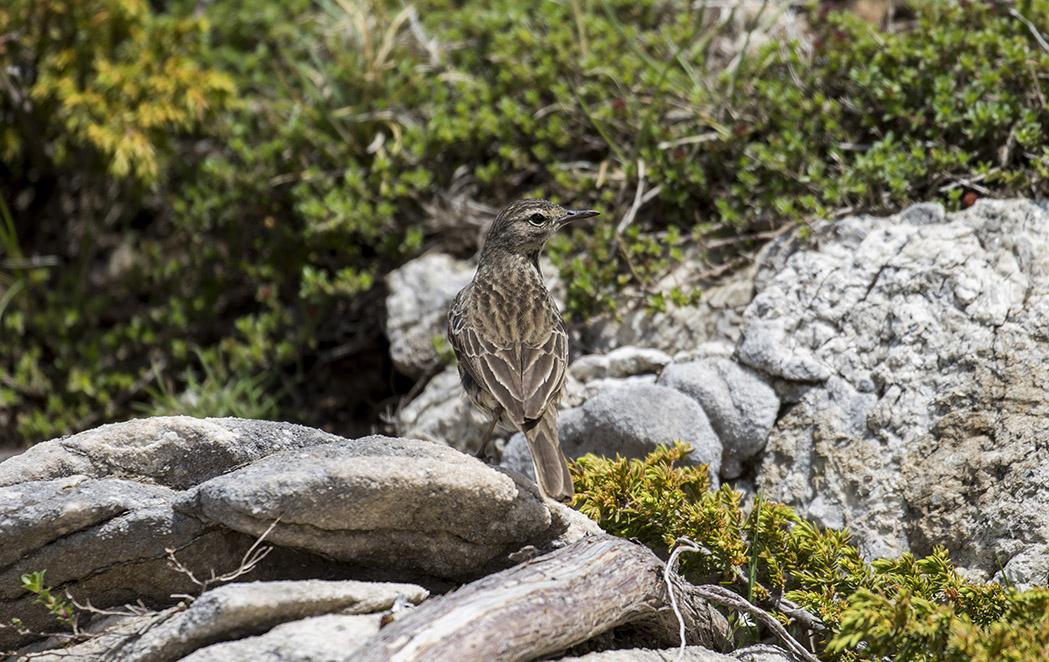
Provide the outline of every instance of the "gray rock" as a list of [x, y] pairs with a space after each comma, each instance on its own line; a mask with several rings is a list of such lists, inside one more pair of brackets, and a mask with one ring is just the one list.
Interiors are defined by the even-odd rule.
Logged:
[[[744, 310], [750, 302], [753, 295], [754, 268], [748, 268], [735, 274], [722, 283], [704, 290], [701, 300], [695, 305], [683, 307], [669, 304], [666, 312], [651, 312], [640, 306], [622, 311], [613, 319], [600, 320], [589, 325], [587, 334], [596, 350], [607, 352], [618, 347], [641, 346], [662, 350], [670, 354], [689, 350], [704, 342], [718, 340], [734, 342], [738, 340]], [[696, 281], [686, 277], [681, 279], [691, 287]], [[690, 266], [682, 265], [686, 271]]]
[[434, 345], [434, 338], [446, 338], [446, 317], [448, 308], [456, 293], [471, 281], [475, 266], [443, 254], [428, 254], [415, 259], [389, 274], [386, 280], [389, 293], [386, 300], [386, 314], [385, 331], [390, 343], [390, 356], [398, 370], [411, 377], [419, 377], [435, 369], [440, 361]]
[[[686, 646], [684, 653], [680, 658], [683, 662], [794, 662], [794, 658], [782, 649], [769, 645], [757, 645], [737, 650], [730, 654], [718, 653], [699, 646]], [[679, 648], [661, 650], [639, 649], [615, 650], [593, 653], [577, 657], [561, 657], [562, 662], [667, 662], [679, 659]]]
[[[53, 627], [53, 619], [21, 586], [20, 575], [45, 570], [45, 582], [58, 596], [69, 590], [77, 600], [108, 608], [140, 600], [155, 608], [173, 604], [173, 594], [196, 593], [197, 587], [188, 575], [169, 566], [168, 550], [174, 550], [186, 569], [202, 578], [235, 570], [257, 537], [217, 527], [171, 509], [180, 492], [152, 481], [178, 486], [223, 472], [233, 464], [270, 454], [274, 450], [300, 447], [340, 438], [301, 426], [231, 419], [205, 420], [179, 417], [154, 419], [107, 426], [64, 439], [45, 442], [0, 465], [6, 484], [0, 488], [0, 613], [17, 614], [29, 630], [45, 631]], [[329, 577], [344, 576], [345, 566], [299, 550], [277, 548], [253, 570], [252, 578], [266, 579], [322, 573]], [[0, 628], [0, 649], [24, 644], [32, 639], [11, 628]], [[121, 476], [110, 479], [63, 473], [78, 470], [88, 474]]]
[[[168, 502], [132, 510], [56, 539], [38, 548], [23, 553], [17, 561], [0, 570], [0, 613], [19, 616], [27, 628], [38, 631], [51, 629], [53, 619], [42, 606], [33, 604], [34, 596], [22, 589], [21, 575], [45, 570], [45, 584], [52, 587], [52, 594], [61, 595], [68, 588], [79, 601], [90, 600], [96, 607], [105, 608], [142, 599], [148, 604], [170, 603], [172, 594], [192, 591], [194, 586], [187, 577], [168, 567], [165, 548], [181, 549], [188, 562], [201, 550], [216, 551], [213, 537], [220, 534], [205, 535], [201, 524], [192, 518], [173, 513]], [[23, 644], [31, 639], [9, 629], [0, 629], [0, 649]], [[37, 540], [45, 538], [39, 531], [28, 530], [22, 534]], [[39, 522], [40, 528], [46, 528], [47, 522]], [[220, 552], [215, 558], [224, 559]]]
[[135, 656], [125, 659], [158, 662], [178, 659], [203, 646], [247, 633], [261, 633], [278, 624], [336, 612], [344, 614], [365, 614], [389, 609], [398, 596], [416, 605], [428, 596], [428, 591], [415, 585], [345, 581], [308, 580], [304, 581], [255, 582], [226, 585], [206, 592], [185, 611], [157, 625], [129, 645]]
[[[112, 426], [45, 444], [44, 465], [19, 472], [5, 462], [5, 474], [12, 483], [0, 488], [0, 613], [17, 615], [28, 629], [40, 632], [54, 628], [53, 618], [21, 586], [20, 575], [46, 569], [45, 582], [57, 596], [69, 591], [75, 599], [104, 609], [140, 601], [151, 608], [170, 608], [158, 615], [120, 617], [122, 625], [97, 641], [114, 637], [127, 659], [174, 659], [211, 640], [291, 618], [350, 607], [346, 594], [329, 591], [330, 584], [268, 584], [254, 606], [244, 596], [252, 586], [227, 587], [209, 592], [188, 609], [171, 606], [181, 594], [196, 594], [200, 588], [193, 576], [202, 579], [235, 571], [270, 523], [279, 516], [282, 522], [265, 540], [274, 549], [251, 570], [251, 579], [294, 579], [304, 577], [388, 577], [405, 572], [447, 587], [446, 576], [471, 577], [510, 563], [512, 554], [573, 540], [598, 530], [594, 523], [559, 504], [542, 502], [536, 486], [443, 446], [423, 441], [373, 437], [350, 441], [298, 426], [258, 421], [163, 419]], [[183, 491], [150, 482], [157, 478], [176, 484], [222, 471], [235, 458], [257, 458], [240, 468]], [[32, 641], [11, 628], [0, 628], [0, 650]], [[60, 474], [73, 468], [99, 473], [107, 469], [122, 479], [72, 475], [36, 480], [37, 475]], [[177, 470], [167, 463], [181, 451], [187, 466]], [[273, 454], [269, 450], [289, 446], [296, 449]], [[210, 456], [218, 459], [212, 468], [203, 460]], [[173, 553], [182, 569], [169, 562]], [[309, 446], [335, 438], [340, 442]]]
[[673, 356], [673, 363], [685, 363], [702, 359], [713, 358], [730, 358], [734, 356], [735, 352], [735, 344], [722, 341], [710, 341], [701, 344], [689, 350], [678, 352]]
[[149, 568], [154, 569], [135, 586], [128, 586], [122, 591], [115, 585], [110, 588], [132, 600], [140, 596], [155, 597], [159, 594], [165, 598], [172, 592], [191, 590], [192, 585], [174, 571], [166, 568], [166, 548], [179, 549], [194, 541], [202, 532], [203, 526], [193, 519], [173, 512], [167, 503], [132, 511], [51, 542], [0, 571], [0, 600], [15, 600], [24, 594], [19, 577], [23, 574], [45, 569], [47, 583], [53, 586], [90, 578], [98, 585], [100, 572], [113, 573], [130, 565], [144, 572]]
[[656, 349], [630, 346], [616, 349], [604, 355], [596, 354], [581, 357], [572, 363], [568, 370], [573, 377], [584, 383], [599, 379], [622, 378], [637, 375], [657, 373], [671, 361], [671, 357], [666, 352]]
[[734, 652], [729, 656], [741, 662], [795, 662], [796, 658], [783, 649], [776, 646], [765, 644], [754, 645], [734, 651]]
[[557, 541], [557, 545], [568, 545], [588, 536], [602, 534], [606, 532], [595, 522], [577, 510], [563, 504], [547, 501], [548, 506], [555, 512], [558, 517], [568, 523], [565, 532], [559, 535]]
[[280, 625], [261, 635], [213, 645], [203, 648], [184, 658], [179, 662], [228, 662], [232, 660], [249, 660], [253, 662], [342, 662], [352, 659], [353, 652], [371, 637], [378, 633], [382, 616], [378, 614], [356, 615], [333, 615], [308, 618]]
[[0, 487], [36, 480], [46, 480], [75, 475], [99, 478], [123, 478], [155, 483], [176, 489], [185, 489], [233, 468], [274, 452], [332, 442], [342, 438], [315, 429], [293, 424], [229, 418], [205, 419], [178, 416], [150, 418], [106, 425], [71, 436], [40, 443], [0, 464]]
[[606, 392], [630, 386], [655, 385], [658, 377], [654, 374], [645, 374], [619, 378], [600, 378], [587, 382], [584, 386], [584, 398], [580, 404], [584, 403], [588, 400], [598, 396]]
[[742, 339], [737, 348], [736, 355], [740, 363], [754, 367], [772, 376], [792, 381], [807, 382], [821, 382], [827, 380], [831, 374], [830, 369], [822, 363], [801, 343], [792, 336], [788, 337], [786, 327], [782, 319], [757, 320], [744, 328]]
[[678, 390], [695, 399], [705, 412], [723, 447], [721, 477], [728, 479], [738, 478], [743, 472], [742, 462], [758, 453], [764, 447], [779, 410], [780, 402], [774, 390], [756, 373], [727, 358], [710, 358], [692, 362], [671, 364], [664, 369], [659, 379], [660, 384]]
[[[91, 631], [92, 638], [77, 646], [43, 654], [33, 659], [48, 660], [91, 659], [95, 655], [113, 662], [168, 662], [176, 660], [210, 644], [255, 633], [262, 633], [279, 624], [337, 612], [341, 614], [368, 614], [389, 609], [398, 598], [417, 604], [429, 596], [426, 590], [414, 585], [343, 581], [308, 580], [240, 583], [218, 587], [210, 590], [188, 605], [149, 615], [111, 618]], [[256, 659], [251, 656], [227, 659]]]
[[[467, 453], [476, 453], [490, 424], [490, 418], [469, 402], [461, 386], [457, 368], [452, 366], [434, 376], [418, 396], [396, 414], [398, 436], [427, 440], [442, 443]], [[497, 429], [493, 440], [502, 438], [506, 433]]]
[[567, 530], [567, 523], [544, 503], [535, 485], [521, 478], [513, 478], [455, 450], [429, 442], [374, 436], [330, 445], [272, 455], [243, 468], [211, 480], [188, 492], [177, 504], [177, 509], [252, 535], [259, 535], [280, 517], [268, 540], [280, 545], [310, 550], [334, 559], [366, 565], [402, 569], [445, 578], [467, 578], [506, 563], [505, 556], [525, 545], [544, 545]]
[[1049, 318], [1049, 215], [1044, 207], [1027, 201], [983, 201], [962, 213], [948, 214], [928, 205], [885, 219], [858, 216], [816, 226], [808, 242], [785, 238], [769, 251], [778, 269], [759, 269], [758, 292], [748, 310], [738, 358], [760, 372], [781, 378], [775, 385], [781, 396], [796, 402], [771, 432], [758, 484], [769, 498], [784, 501], [828, 524], [848, 526], [869, 555], [928, 554], [937, 543], [946, 545], [956, 563], [989, 578], [1000, 562], [1015, 569], [1014, 582], [1045, 581], [1029, 559], [1044, 558], [1049, 547], [1049, 448], [1049, 381], [1042, 379], [1049, 357], [1045, 320]]
[[[639, 458], [646, 456], [659, 445], [668, 445], [677, 440], [687, 443], [695, 449], [688, 459], [690, 464], [709, 464], [712, 480], [716, 482], [721, 460], [722, 448], [703, 411], [694, 400], [677, 391], [663, 386], [642, 384], [608, 390], [585, 402], [581, 407], [561, 412], [558, 421], [559, 436], [566, 456], [574, 458], [591, 452], [600, 455]], [[517, 434], [508, 442], [503, 458], [503, 465], [527, 475], [535, 473], [523, 434]]]
[[133, 510], [164, 505], [173, 499], [175, 492], [162, 486], [146, 485], [124, 480], [97, 480], [78, 475], [46, 481], [33, 481], [0, 488], [0, 556], [0, 569], [11, 565], [32, 551], [75, 532], [84, 530]]

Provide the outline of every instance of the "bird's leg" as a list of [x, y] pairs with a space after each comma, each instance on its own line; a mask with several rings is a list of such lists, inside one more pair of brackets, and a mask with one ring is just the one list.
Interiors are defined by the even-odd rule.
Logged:
[[494, 410], [492, 421], [485, 437], [476, 455], [476, 457], [487, 463], [488, 459], [489, 459], [485, 451], [488, 443], [493, 433], [496, 424], [502, 413], [502, 409], [501, 408]]

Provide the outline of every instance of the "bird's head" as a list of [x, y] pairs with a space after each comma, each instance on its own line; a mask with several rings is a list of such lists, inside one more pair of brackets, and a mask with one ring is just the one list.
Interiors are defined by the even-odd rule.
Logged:
[[598, 210], [570, 210], [549, 201], [537, 199], [525, 199], [513, 202], [500, 213], [492, 225], [485, 242], [485, 251], [494, 250], [505, 250], [519, 255], [537, 256], [550, 236], [569, 222], [598, 215]]

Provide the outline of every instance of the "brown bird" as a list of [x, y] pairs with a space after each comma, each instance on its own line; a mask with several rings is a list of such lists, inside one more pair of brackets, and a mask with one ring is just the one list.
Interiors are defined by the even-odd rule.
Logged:
[[473, 403], [492, 416], [492, 423], [477, 456], [482, 457], [494, 427], [501, 419], [525, 434], [532, 457], [539, 487], [544, 495], [562, 502], [570, 500], [574, 490], [567, 462], [560, 448], [556, 423], [557, 405], [563, 386], [568, 358], [568, 338], [563, 319], [542, 278], [537, 260], [549, 237], [569, 222], [598, 215], [594, 210], [574, 211], [544, 200], [521, 200], [511, 203], [495, 220], [485, 241], [473, 281], [458, 293], [451, 307], [448, 322], [449, 339], [457, 357], [462, 385]]

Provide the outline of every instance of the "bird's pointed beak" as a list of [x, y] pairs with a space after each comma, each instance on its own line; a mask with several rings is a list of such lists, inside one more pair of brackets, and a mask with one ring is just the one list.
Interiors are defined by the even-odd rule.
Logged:
[[600, 214], [600, 212], [595, 210], [567, 210], [567, 212], [559, 221], [559, 225], [563, 226], [573, 221], [596, 216]]

